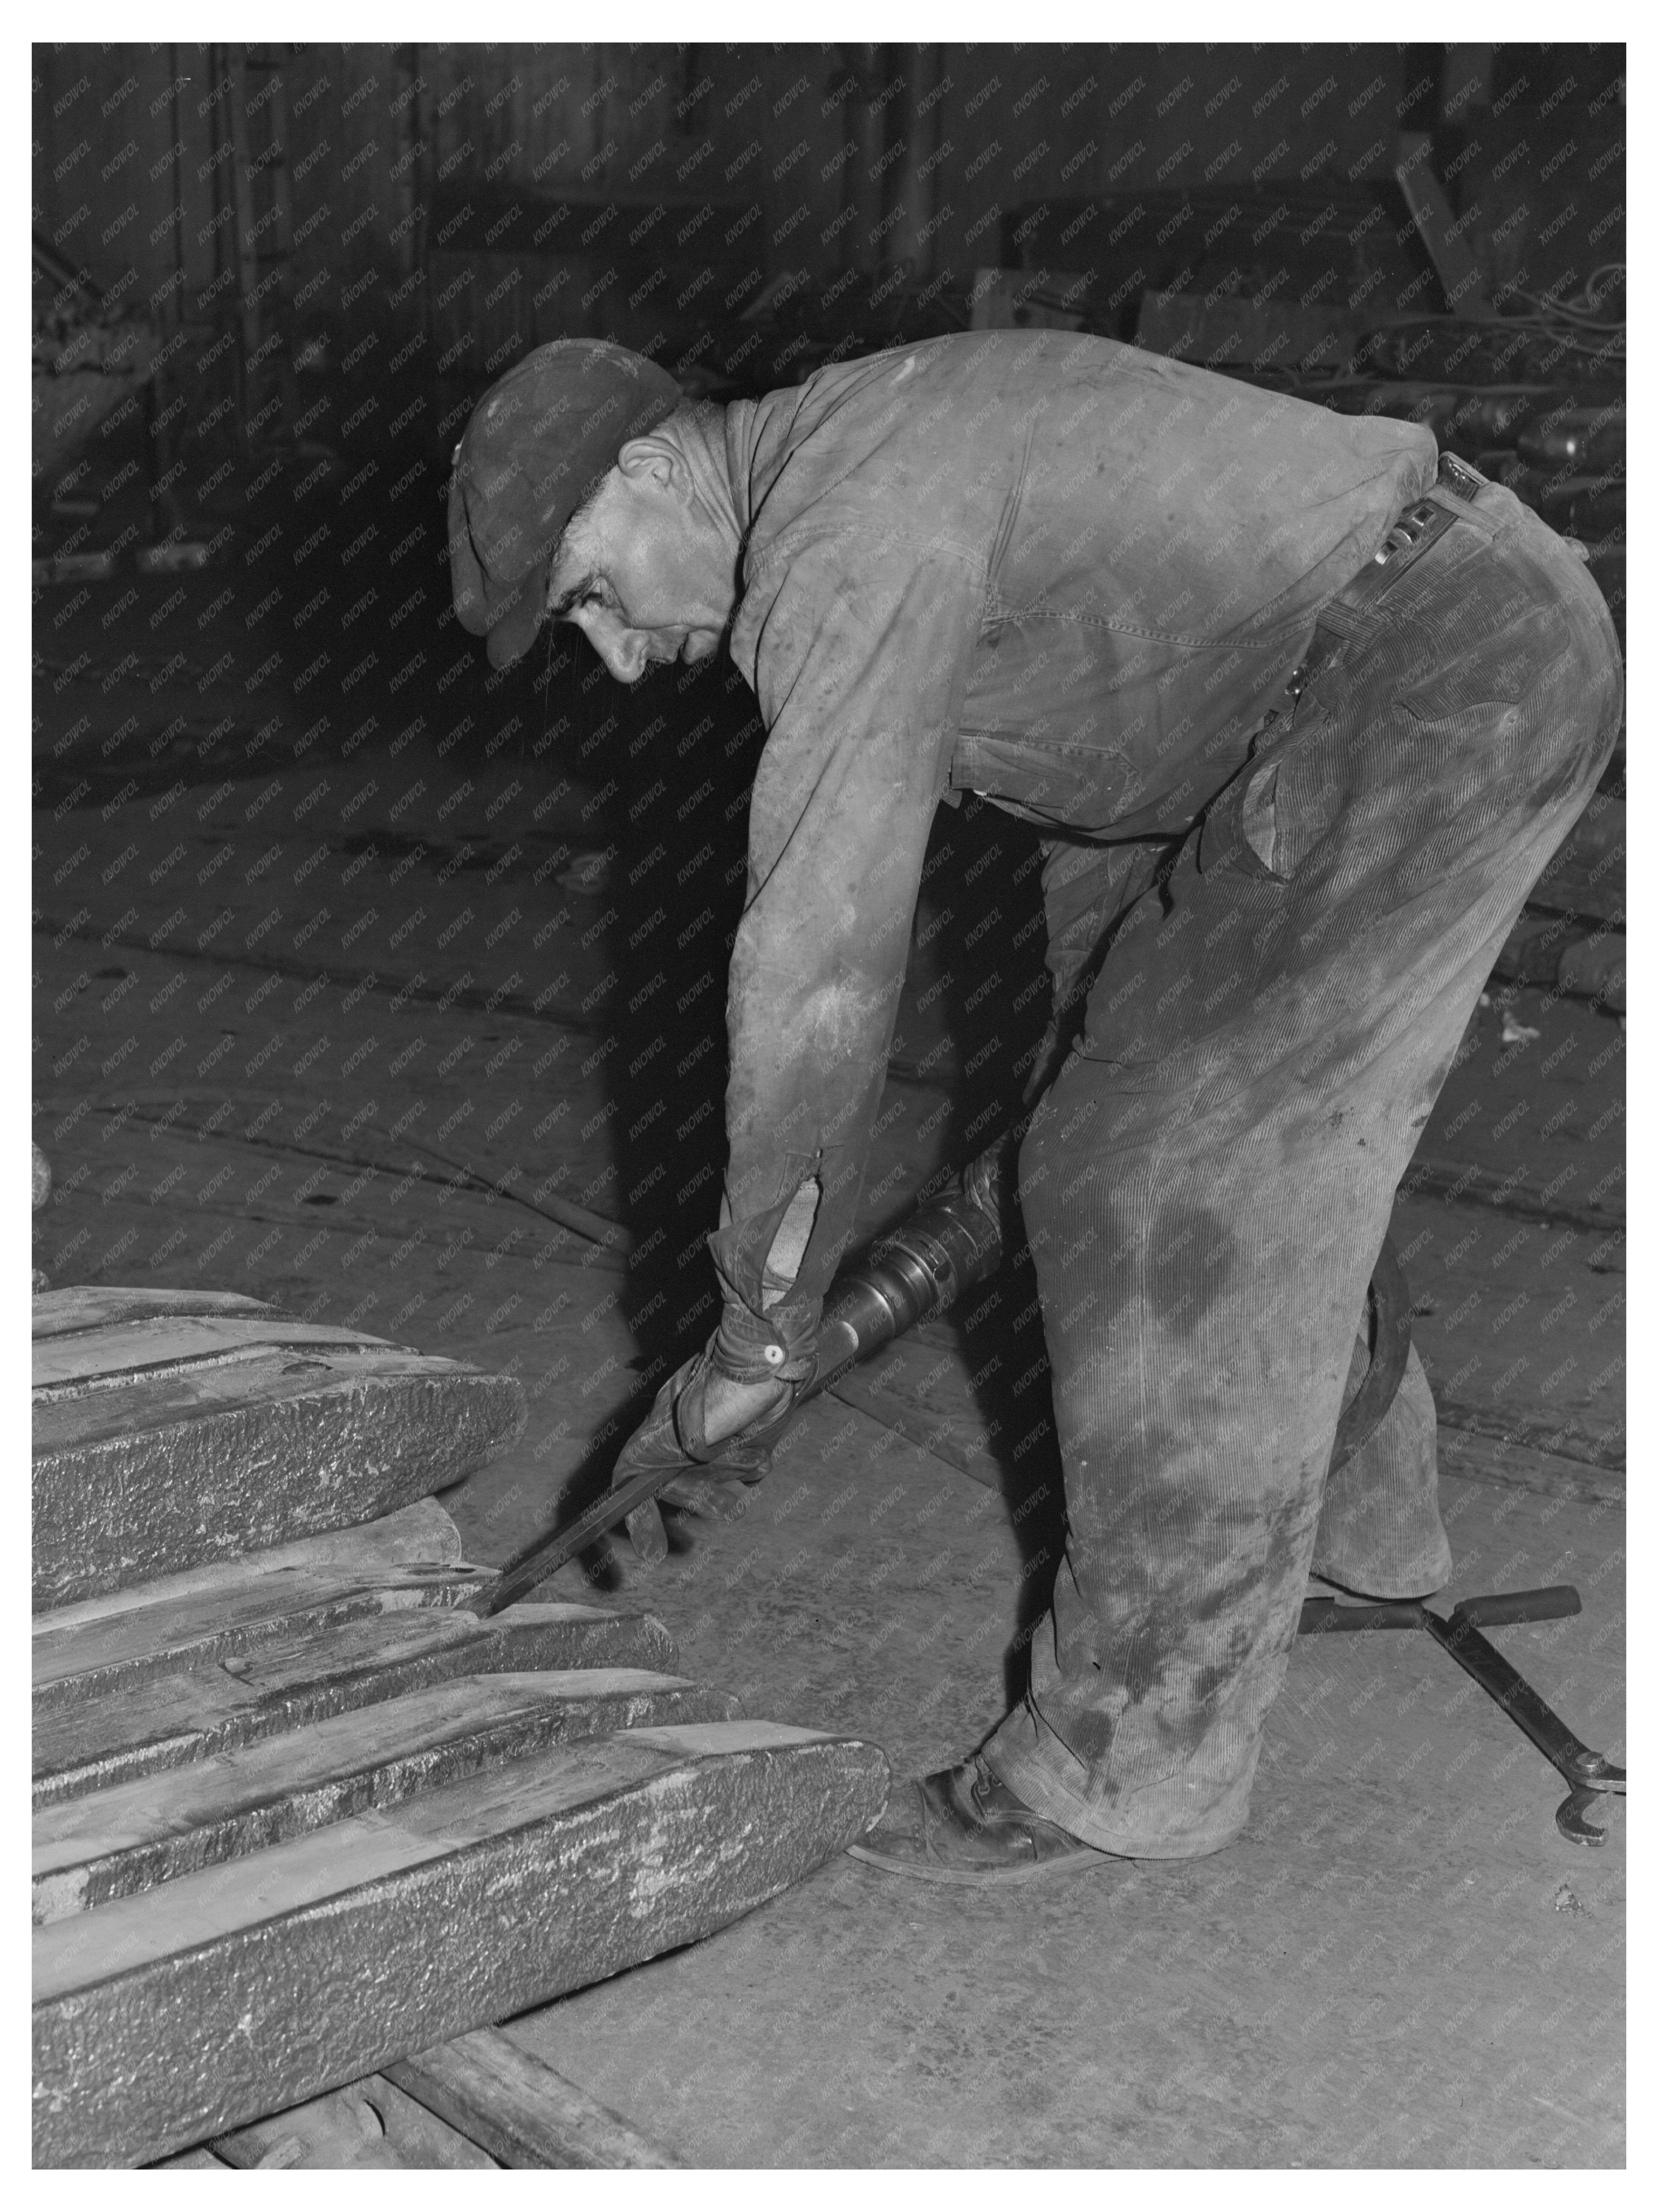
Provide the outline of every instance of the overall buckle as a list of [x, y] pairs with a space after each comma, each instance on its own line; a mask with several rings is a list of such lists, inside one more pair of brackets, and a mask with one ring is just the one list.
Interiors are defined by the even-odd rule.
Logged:
[[1491, 481], [1454, 455], [1448, 453], [1440, 454], [1436, 480], [1438, 488], [1472, 503]]
[[1443, 511], [1424, 499], [1402, 513], [1389, 529], [1381, 548], [1372, 558], [1376, 565], [1385, 565], [1400, 554], [1415, 550], [1437, 516]]

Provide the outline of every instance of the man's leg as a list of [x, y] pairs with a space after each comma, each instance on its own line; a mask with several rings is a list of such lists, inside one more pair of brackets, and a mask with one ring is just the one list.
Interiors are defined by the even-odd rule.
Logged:
[[1585, 803], [1616, 735], [1621, 684], [1610, 620], [1571, 555], [1503, 494], [1485, 495], [1476, 513], [1412, 567], [1313, 678], [1291, 726], [1257, 753], [1117, 935], [1090, 999], [1085, 1038], [1034, 1121], [1022, 1158], [1022, 1193], [1043, 1297], [1071, 1529], [1049, 1624], [1033, 1644], [1031, 1693], [985, 1747], [987, 1768], [1028, 1807], [1097, 1849], [1139, 1856], [1188, 1856], [1218, 1849], [1242, 1826], [1265, 1717], [1282, 1680], [1313, 1554], [1327, 1466], [1362, 1302], [1401, 1176], [1493, 959], [1528, 889]]
[[[1375, 1433], [1324, 1484], [1311, 1571], [1347, 1590], [1373, 1599], [1418, 1599], [1443, 1587], [1451, 1577], [1451, 1549], [1438, 1508], [1436, 1408], [1425, 1373], [1412, 1346], [1395, 1396]], [[1348, 1380], [1347, 1397], [1355, 1393], [1369, 1364], [1367, 1333], [1362, 1330]]]
[[[1416, 1597], [1443, 1587], [1451, 1572], [1450, 1547], [1437, 1508], [1436, 1419], [1426, 1376], [1413, 1348], [1398, 1391], [1376, 1431], [1326, 1485], [1313, 1571], [1348, 1589], [1374, 1598]], [[1024, 1098], [1033, 1103], [1053, 1080], [1067, 1052], [1115, 927], [1175, 854], [1176, 840], [1140, 841], [1113, 844], [1054, 837], [1045, 842], [1042, 878], [1047, 926], [1047, 963], [1053, 981], [1053, 1012], [1048, 1035], [1029, 1073]], [[1346, 1397], [1357, 1391], [1369, 1362], [1365, 1332], [1361, 1328], [1350, 1370]]]

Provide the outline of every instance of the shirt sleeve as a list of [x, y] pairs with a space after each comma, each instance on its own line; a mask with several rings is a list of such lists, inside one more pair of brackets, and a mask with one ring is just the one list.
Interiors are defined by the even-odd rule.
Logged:
[[788, 1297], [791, 1305], [823, 1297], [851, 1238], [872, 1120], [878, 1107], [929, 830], [948, 773], [955, 722], [983, 600], [983, 577], [963, 552], [905, 539], [878, 545], [861, 532], [854, 542], [819, 540], [787, 556], [774, 551], [757, 594], [750, 584], [739, 630], [768, 736], [751, 793], [746, 902], [732, 948], [729, 988], [728, 1164], [719, 1230], [709, 1242], [728, 1294], [761, 1312], [765, 1260], [796, 1193], [816, 1177], [820, 1196]]

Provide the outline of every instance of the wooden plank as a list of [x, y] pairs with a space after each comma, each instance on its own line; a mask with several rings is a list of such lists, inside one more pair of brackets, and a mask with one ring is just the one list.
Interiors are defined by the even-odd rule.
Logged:
[[487, 2152], [412, 2099], [384, 2075], [378, 2074], [216, 2139], [208, 2157], [222, 2170], [227, 2166], [248, 2171], [337, 2170], [378, 2166], [418, 2171], [450, 2170], [496, 2171], [496, 2162]]
[[108, 1589], [384, 1515], [467, 1476], [518, 1434], [525, 1417], [523, 1390], [514, 1380], [391, 1350], [288, 1357], [281, 1351], [91, 1390], [81, 1397], [48, 1397], [34, 1410], [34, 1608], [57, 1607]]
[[443, 1507], [434, 1498], [423, 1498], [385, 1516], [266, 1549], [252, 1551], [234, 1559], [149, 1580], [34, 1615], [33, 1638], [49, 1641], [63, 1635], [90, 1631], [150, 1608], [216, 1603], [227, 1592], [255, 1590], [268, 1576], [342, 1566], [362, 1577], [404, 1565], [434, 1567], [459, 1563], [463, 1549], [459, 1530]]
[[454, 1785], [34, 1931], [34, 2162], [45, 2166], [129, 2164], [163, 2156], [714, 1931], [799, 1878], [862, 1833], [885, 1802], [887, 1763], [874, 1747], [756, 1722], [629, 1731], [574, 1744]]
[[276, 1843], [559, 1743], [625, 1728], [735, 1718], [736, 1700], [673, 1675], [633, 1668], [597, 1668], [468, 1676], [164, 1771], [46, 1807], [33, 1816], [33, 1918], [40, 1924]]
[[37, 1808], [184, 1765], [343, 1712], [360, 1710], [464, 1674], [625, 1665], [667, 1671], [675, 1662], [672, 1641], [656, 1620], [569, 1604], [523, 1604], [484, 1620], [470, 1610], [385, 1616], [339, 1629], [276, 1639], [249, 1654], [83, 1701], [37, 1724], [33, 1743], [34, 1802]]
[[496, 2161], [477, 2145], [380, 2075], [376, 2075], [225, 2136], [179, 2159], [156, 2161], [158, 2168], [185, 2164], [252, 2171], [335, 2170], [379, 2166], [412, 2171], [497, 2170]]
[[299, 1356], [323, 1349], [340, 1352], [394, 1350], [416, 1358], [421, 1355], [352, 1330], [296, 1322], [274, 1313], [268, 1316], [151, 1316], [111, 1328], [36, 1338], [32, 1346], [32, 1390], [56, 1396], [75, 1394], [76, 1386], [112, 1385], [123, 1377], [157, 1374], [266, 1351], [286, 1351]]
[[35, 1294], [32, 1302], [32, 1335], [36, 1340], [117, 1326], [131, 1320], [160, 1316], [274, 1315], [277, 1310], [265, 1302], [235, 1293], [96, 1286], [71, 1286]]
[[404, 2091], [382, 2073], [367, 2076], [360, 2086], [362, 2095], [382, 2122], [385, 2140], [409, 2167], [419, 2170], [497, 2170], [497, 2161], [483, 2148]]
[[1400, 131], [1395, 142], [1394, 174], [1442, 289], [1448, 311], [1483, 321], [1493, 316], [1487, 276], [1466, 234], [1467, 227], [1456, 221], [1434, 165], [1432, 138], [1427, 131]]
[[682, 2162], [639, 2132], [629, 2122], [541, 2063], [497, 2029], [479, 2029], [397, 2063], [387, 2069], [391, 2080], [507, 2168], [677, 2169]]
[[405, 2169], [417, 2161], [389, 2141], [386, 2129], [357, 2083], [215, 2139], [212, 2154], [227, 2166], [245, 2171]]
[[367, 1577], [343, 1567], [287, 1570], [187, 1601], [142, 1607], [77, 1628], [38, 1630], [32, 1640], [33, 1713], [37, 1720], [93, 1696], [130, 1686], [158, 1674], [177, 1672], [245, 1653], [273, 1638], [388, 1613], [463, 1605], [494, 1581], [493, 1570], [416, 1567], [386, 1568]]

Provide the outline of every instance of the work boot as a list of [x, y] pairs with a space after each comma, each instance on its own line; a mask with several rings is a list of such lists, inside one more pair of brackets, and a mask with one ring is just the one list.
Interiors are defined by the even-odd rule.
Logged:
[[859, 1842], [850, 1846], [850, 1855], [884, 1870], [930, 1881], [971, 1886], [1001, 1887], [1110, 1860], [1114, 1855], [1090, 1847], [1029, 1808], [978, 1756], [920, 1779]]

